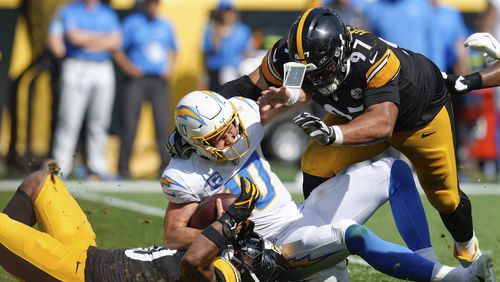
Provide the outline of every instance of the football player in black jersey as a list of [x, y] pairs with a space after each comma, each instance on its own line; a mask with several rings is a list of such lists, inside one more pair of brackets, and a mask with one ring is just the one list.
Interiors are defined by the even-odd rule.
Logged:
[[[0, 265], [13, 275], [25, 281], [189, 281], [242, 281], [246, 275], [252, 274], [264, 281], [278, 279], [285, 272], [286, 262], [277, 248], [264, 248], [263, 239], [255, 235], [238, 243], [231, 243], [238, 256], [236, 261], [245, 261], [236, 267], [227, 257], [220, 256], [227, 243], [236, 233], [249, 216], [259, 195], [258, 188], [250, 182], [226, 213], [218, 221], [207, 227], [188, 250], [184, 252], [158, 247], [105, 250], [96, 248], [95, 234], [84, 213], [67, 190], [65, 185], [57, 176], [43, 172], [36, 172], [25, 179], [0, 215]], [[248, 245], [253, 246], [251, 260], [245, 256]], [[40, 231], [31, 227], [38, 223]], [[244, 244], [245, 250], [237, 247]]]
[[[303, 113], [294, 119], [295, 123], [302, 127], [311, 138], [302, 159], [302, 168], [304, 176], [303, 188], [305, 198], [319, 184], [335, 175], [347, 165], [375, 157], [392, 145], [410, 159], [429, 201], [438, 210], [443, 221], [455, 241], [454, 254], [462, 264], [467, 265], [479, 257], [480, 252], [477, 239], [474, 234], [471, 212], [471, 204], [467, 196], [459, 188], [455, 158], [453, 114], [447, 89], [439, 69], [428, 59], [422, 55], [399, 47], [378, 37], [367, 31], [346, 26], [334, 11], [326, 8], [313, 8], [304, 12], [291, 27], [288, 38], [282, 38], [268, 51], [260, 66], [249, 75], [223, 85], [217, 92], [224, 96], [245, 96], [259, 101], [262, 112], [272, 108], [278, 108], [311, 99], [323, 106], [329, 114], [322, 120], [308, 113]], [[288, 62], [297, 62], [306, 66], [305, 80], [301, 91], [293, 93], [283, 86], [283, 65]]]

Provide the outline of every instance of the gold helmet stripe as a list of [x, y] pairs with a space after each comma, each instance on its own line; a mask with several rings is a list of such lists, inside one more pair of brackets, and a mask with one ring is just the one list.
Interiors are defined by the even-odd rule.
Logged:
[[240, 282], [241, 280], [240, 275], [238, 271], [231, 262], [230, 262], [224, 258], [220, 257], [217, 257], [213, 263], [214, 266], [219, 273], [219, 279], [223, 280], [225, 282]]
[[297, 43], [297, 51], [299, 58], [300, 62], [304, 64], [307, 64], [306, 57], [305, 59], [304, 52], [302, 42], [302, 36], [304, 25], [308, 15], [314, 8], [311, 8], [304, 13], [299, 22], [297, 30], [297, 35], [296, 39]]

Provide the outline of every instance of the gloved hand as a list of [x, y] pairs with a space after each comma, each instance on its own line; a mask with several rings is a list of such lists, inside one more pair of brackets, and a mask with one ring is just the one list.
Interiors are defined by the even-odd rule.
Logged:
[[166, 148], [171, 157], [174, 158], [189, 159], [190, 155], [196, 150], [190, 146], [190, 144], [185, 141], [177, 130], [178, 129], [174, 129], [171, 134], [170, 134], [166, 144]]
[[335, 132], [332, 127], [330, 127], [324, 123], [321, 119], [309, 113], [305, 112], [293, 118], [294, 123], [301, 127], [309, 136], [309, 137], [314, 139], [318, 144], [323, 145], [329, 145], [334, 143], [336, 138]]
[[482, 88], [482, 80], [481, 76], [478, 72], [471, 74], [463, 76], [452, 74], [447, 74], [443, 72], [442, 74], [449, 92], [452, 94], [457, 94], [462, 95], [467, 93], [473, 90]]
[[464, 45], [466, 47], [470, 47], [473, 49], [484, 52], [490, 57], [494, 59], [500, 59], [500, 44], [491, 34], [487, 33], [474, 33], [465, 40]]
[[[243, 227], [246, 225], [246, 222], [250, 216], [258, 200], [260, 195], [260, 191], [255, 184], [251, 182], [248, 178], [241, 178], [241, 190], [240, 194], [236, 200], [229, 206], [227, 210], [218, 220], [223, 226], [223, 234], [225, 238], [233, 238], [238, 231], [238, 226]], [[244, 222], [245, 224], [239, 224]]]
[[229, 214], [236, 223], [241, 223], [239, 222], [245, 221], [249, 218], [258, 200], [260, 195], [260, 191], [256, 185], [252, 182], [251, 182], [249, 178], [244, 177], [240, 179], [241, 181], [241, 190], [240, 194], [236, 200], [228, 207], [227, 214]]

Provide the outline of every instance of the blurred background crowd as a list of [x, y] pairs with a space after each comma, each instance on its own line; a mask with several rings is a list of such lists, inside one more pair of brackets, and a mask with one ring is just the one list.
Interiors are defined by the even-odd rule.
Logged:
[[[286, 36], [290, 26], [301, 11], [314, 6], [328, 6], [338, 11], [346, 24], [366, 29], [402, 47], [424, 54], [444, 71], [450, 73], [466, 74], [484, 67], [484, 56], [463, 47], [463, 42], [472, 32], [488, 32], [500, 39], [500, 0], [273, 0], [53, 0], [0, 0], [1, 33], [0, 48], [0, 177], [13, 177], [27, 174], [43, 165], [47, 159], [56, 159], [66, 177], [103, 179], [156, 177], [170, 160], [164, 145], [173, 126], [173, 107], [184, 94], [195, 89], [215, 89], [222, 84], [254, 70], [260, 63], [267, 49], [282, 36]], [[458, 135], [458, 150], [459, 173], [463, 181], [498, 181], [500, 138], [497, 110], [500, 106], [500, 93], [495, 89], [487, 89], [464, 96], [453, 97]], [[307, 136], [286, 117], [266, 127], [264, 150], [273, 161], [298, 166]]]

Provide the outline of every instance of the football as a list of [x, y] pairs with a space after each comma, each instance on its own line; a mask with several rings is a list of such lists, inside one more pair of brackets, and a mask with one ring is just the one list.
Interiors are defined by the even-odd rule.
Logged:
[[226, 210], [233, 203], [237, 196], [230, 193], [221, 193], [207, 197], [201, 201], [199, 205], [194, 212], [187, 226], [198, 229], [203, 229], [212, 223], [217, 220], [217, 215], [216, 200], [221, 199], [224, 210]]

